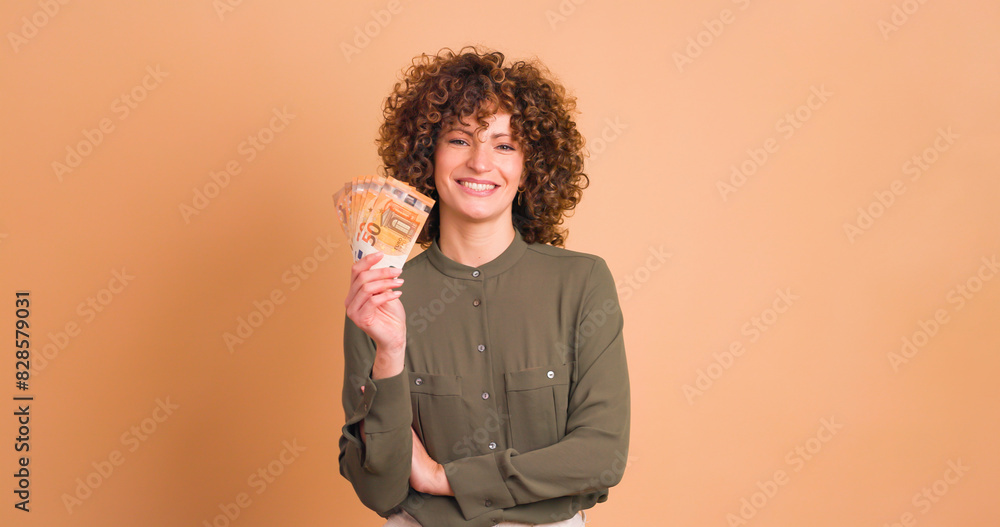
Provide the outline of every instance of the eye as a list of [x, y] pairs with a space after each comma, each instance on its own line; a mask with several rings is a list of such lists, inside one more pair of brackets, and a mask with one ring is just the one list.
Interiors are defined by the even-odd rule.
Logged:
[[450, 144], [461, 145], [468, 145], [468, 144], [464, 139], [454, 138], [455, 139], [451, 139], [447, 142]]
[[517, 150], [511, 145], [507, 144], [502, 144], [497, 147], [505, 150], [509, 151], [513, 151]]

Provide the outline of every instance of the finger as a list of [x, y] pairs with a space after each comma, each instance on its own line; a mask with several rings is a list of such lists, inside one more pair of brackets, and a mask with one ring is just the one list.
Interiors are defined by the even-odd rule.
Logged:
[[381, 294], [373, 296], [369, 302], [369, 306], [373, 309], [377, 309], [390, 302], [399, 298], [402, 292], [398, 290], [393, 291], [387, 291]]
[[[376, 325], [377, 320], [384, 317], [378, 314], [379, 310], [385, 307], [391, 302], [398, 299], [401, 293], [398, 291], [390, 291], [373, 297], [363, 304], [354, 312], [349, 311], [348, 316], [354, 321], [356, 325], [367, 333], [367, 329]], [[387, 313], [389, 326], [403, 325], [403, 316], [396, 314], [394, 309], [390, 309]], [[368, 334], [374, 338], [377, 336]]]
[[359, 327], [364, 328], [370, 326], [369, 322], [375, 314], [376, 310], [387, 302], [397, 299], [401, 295], [400, 291], [387, 290], [379, 294], [373, 295], [358, 294], [351, 305], [347, 307], [347, 314]]
[[360, 259], [352, 264], [351, 268], [349, 281], [352, 285], [357, 282], [360, 274], [372, 268], [371, 267], [376, 263], [380, 257], [380, 253], [374, 253]]
[[412, 436], [412, 454], [414, 459], [418, 462], [422, 460], [425, 450], [416, 432], [411, 428]]
[[403, 279], [396, 277], [392, 278], [386, 278], [369, 281], [360, 286], [358, 293], [369, 296], [373, 296], [398, 287], [403, 284]]
[[387, 267], [385, 268], [374, 269], [361, 272], [354, 281], [362, 284], [376, 280], [395, 278], [400, 277], [402, 270], [398, 268]]
[[348, 297], [345, 301], [348, 313], [359, 313], [362, 307], [373, 298], [383, 294], [392, 291], [392, 289], [402, 285], [403, 279], [391, 278], [366, 283], [359, 286], [357, 291], [353, 295]]
[[360, 274], [365, 271], [369, 270], [381, 257], [381, 253], [376, 252], [360, 259], [352, 264], [351, 268], [350, 283], [353, 284], [357, 281]]
[[415, 431], [411, 428], [412, 445], [411, 450], [411, 471], [408, 479], [411, 486], [415, 486], [418, 485], [417, 474], [419, 467], [416, 450], [416, 446], [418, 442], [418, 439]]
[[[382, 294], [374, 296], [363, 307], [368, 318], [362, 316], [362, 320], [371, 320], [376, 317], [378, 317], [390, 323], [390, 326], [405, 326], [404, 317], [402, 314], [402, 305], [398, 303], [398, 299], [401, 294], [401, 291], [388, 291]], [[393, 301], [397, 301], [396, 309], [390, 307]]]
[[358, 291], [367, 284], [375, 280], [385, 280], [399, 277], [403, 270], [396, 268], [382, 268], [378, 269], [361, 271], [358, 275], [352, 273], [352, 277], [347, 297], [345, 300], [345, 305], [350, 304], [353, 297], [358, 294]]
[[353, 263], [351, 267], [352, 275], [352, 279], [359, 273], [369, 269], [375, 264], [383, 258], [384, 253], [377, 251], [364, 257]]
[[379, 294], [385, 291], [399, 286], [403, 284], [403, 279], [399, 278], [396, 273], [377, 271], [372, 271], [373, 275], [362, 275], [362, 278], [351, 283], [345, 301], [345, 306], [349, 306], [357, 301], [358, 297], [368, 297]]

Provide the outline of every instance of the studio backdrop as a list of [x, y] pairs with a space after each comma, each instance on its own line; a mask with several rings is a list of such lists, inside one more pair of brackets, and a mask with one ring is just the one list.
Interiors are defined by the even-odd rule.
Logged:
[[589, 187], [568, 226], [567, 248], [603, 256], [615, 277], [623, 315], [633, 401], [631, 447], [607, 471], [625, 471], [622, 481], [588, 515], [592, 526], [996, 526], [1000, 488], [1000, 208], [1000, 6], [994, 1], [879, 0], [819, 1], [735, 0], [640, 2], [557, 0], [462, 4], [405, 0], [188, 0], [172, 2], [5, 0], [0, 7], [0, 179], [0, 321], [5, 337], [0, 365], [0, 524], [19, 527], [98, 526], [381, 526], [338, 472], [344, 307], [351, 258], [330, 197], [350, 178], [374, 173], [380, 165], [374, 143], [385, 97], [415, 55], [472, 44], [501, 51], [511, 60], [538, 58], [578, 98], [577, 124], [587, 139]]

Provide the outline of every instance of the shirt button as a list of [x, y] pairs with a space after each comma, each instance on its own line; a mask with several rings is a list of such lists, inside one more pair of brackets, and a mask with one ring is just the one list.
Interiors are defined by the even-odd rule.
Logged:
[[496, 445], [497, 446], [495, 442], [490, 442], [488, 446], [489, 448], [489, 449], [493, 450], [496, 449]]
[[492, 501], [489, 499], [485, 499], [484, 504], [487, 507], [491, 507], [492, 505]]
[[479, 270], [475, 270], [471, 273], [473, 277], [477, 277], [480, 275], [480, 271]]
[[417, 386], [418, 384], [418, 386], [423, 384], [423, 379], [418, 377], [418, 378], [414, 381]]
[[474, 307], [478, 307], [481, 303], [480, 299], [474, 299], [473, 301], [473, 305]]
[[482, 395], [482, 399], [487, 400], [489, 398], [489, 394], [487, 392], [483, 392]]
[[554, 371], [550, 370], [551, 371], [548, 371], [546, 375], [550, 379], [554, 378], [555, 374], [554, 375]]
[[480, 343], [477, 348], [479, 352], [484, 352], [486, 348], [485, 345], [481, 344]]

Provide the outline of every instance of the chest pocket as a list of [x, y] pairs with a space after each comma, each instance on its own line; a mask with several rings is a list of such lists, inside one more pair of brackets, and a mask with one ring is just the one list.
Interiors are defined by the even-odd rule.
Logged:
[[447, 449], [441, 446], [453, 444], [455, 419], [463, 414], [464, 408], [461, 398], [461, 378], [457, 376], [424, 373], [408, 371], [414, 429], [432, 458], [440, 463], [449, 461]]
[[506, 392], [510, 415], [511, 445], [520, 454], [554, 444], [565, 436], [566, 427], [571, 364], [558, 364], [505, 373]]

